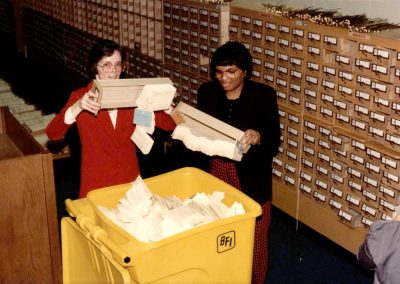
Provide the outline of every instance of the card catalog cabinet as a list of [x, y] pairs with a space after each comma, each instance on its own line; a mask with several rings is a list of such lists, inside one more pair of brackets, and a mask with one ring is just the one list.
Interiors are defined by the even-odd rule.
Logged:
[[[400, 53], [397, 41], [382, 35], [357, 33], [339, 28], [333, 28], [300, 20], [287, 18], [238, 7], [232, 7], [229, 31], [232, 38], [244, 42], [254, 57], [262, 61], [255, 69], [253, 79], [274, 87], [277, 91], [280, 112], [285, 114], [281, 119], [283, 134], [282, 153], [294, 152], [300, 162], [295, 163], [285, 155], [278, 156], [279, 163], [274, 163], [274, 179], [273, 203], [288, 213], [354, 253], [364, 237], [367, 228], [373, 221], [390, 219], [399, 202], [399, 187], [400, 137], [398, 133], [399, 77]], [[298, 151], [293, 151], [294, 139], [288, 139], [289, 129], [287, 124], [296, 121], [298, 126], [294, 126], [300, 137], [295, 140]], [[296, 166], [298, 172], [288, 179], [287, 170]]]

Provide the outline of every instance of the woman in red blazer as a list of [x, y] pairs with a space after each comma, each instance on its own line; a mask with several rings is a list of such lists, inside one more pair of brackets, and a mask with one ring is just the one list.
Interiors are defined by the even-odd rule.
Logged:
[[[115, 110], [100, 109], [100, 105], [96, 101], [98, 95], [91, 91], [92, 82], [87, 86], [72, 92], [68, 101], [61, 111], [48, 125], [46, 132], [50, 139], [55, 140], [63, 138], [69, 128], [76, 122], [78, 129], [82, 147], [80, 193], [80, 198], [85, 197], [90, 190], [134, 181], [139, 174], [139, 168], [135, 145], [130, 138], [135, 130], [134, 117], [134, 108], [126, 108]], [[118, 79], [124, 70], [124, 58], [119, 45], [112, 40], [101, 40], [93, 45], [89, 55], [90, 70], [97, 79]], [[176, 127], [171, 117], [165, 111], [155, 113], [155, 125], [165, 130], [172, 130]]]

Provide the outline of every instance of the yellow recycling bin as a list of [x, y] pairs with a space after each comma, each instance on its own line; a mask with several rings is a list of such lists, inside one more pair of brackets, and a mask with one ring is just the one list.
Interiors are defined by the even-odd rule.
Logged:
[[80, 227], [70, 218], [63, 218], [61, 222], [62, 240], [63, 266], [63, 283], [83, 284], [100, 283], [132, 283], [130, 275], [127, 269], [117, 263], [113, 258], [110, 251], [103, 245], [95, 241], [87, 235], [88, 232]]
[[[71, 216], [76, 217], [76, 222], [82, 230], [87, 232], [86, 237], [100, 248], [110, 265], [115, 267], [119, 280], [107, 283], [124, 283], [127, 271], [130, 276], [131, 283], [169, 283], [173, 284], [202, 283], [251, 283], [251, 278], [255, 224], [255, 218], [261, 214], [261, 206], [243, 193], [209, 174], [196, 168], [183, 168], [144, 180], [150, 191], [155, 194], [162, 196], [170, 196], [174, 195], [182, 199], [189, 198], [199, 192], [210, 194], [215, 191], [224, 192], [225, 196], [223, 201], [225, 205], [230, 206], [236, 201], [242, 203], [246, 213], [212, 222], [174, 235], [156, 242], [145, 243], [138, 240], [109, 219], [98, 209], [98, 205], [110, 208], [115, 208], [118, 202], [131, 187], [131, 184], [124, 184], [91, 191], [86, 198], [74, 201], [67, 200], [67, 209]], [[76, 252], [68, 251], [76, 246], [70, 245], [64, 250], [64, 242], [71, 242], [62, 230], [63, 262], [64, 283], [70, 283], [66, 277], [85, 272], [73, 271], [73, 266], [80, 266], [79, 257], [65, 259], [66, 262], [75, 259], [74, 263], [65, 263], [64, 254], [70, 255]], [[111, 276], [96, 276], [106, 280]], [[79, 280], [79, 275], [73, 277]], [[82, 266], [88, 265], [86, 261]], [[93, 263], [98, 263], [97, 258]]]

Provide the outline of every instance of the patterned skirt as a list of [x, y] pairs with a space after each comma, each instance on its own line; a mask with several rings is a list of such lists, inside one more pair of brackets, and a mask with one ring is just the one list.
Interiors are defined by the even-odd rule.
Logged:
[[[253, 257], [252, 280], [252, 284], [264, 284], [268, 269], [268, 244], [269, 230], [271, 219], [271, 201], [268, 201], [262, 205], [262, 214], [256, 220]], [[210, 173], [214, 176], [220, 179], [234, 187], [241, 190], [239, 179], [237, 173], [235, 163], [219, 158], [211, 159], [210, 166]]]

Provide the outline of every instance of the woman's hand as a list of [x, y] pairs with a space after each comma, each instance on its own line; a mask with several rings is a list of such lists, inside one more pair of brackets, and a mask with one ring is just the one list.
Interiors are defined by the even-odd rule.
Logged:
[[244, 132], [245, 136], [245, 137], [242, 143], [244, 147], [247, 147], [249, 145], [259, 145], [261, 142], [261, 137], [259, 132], [255, 130], [251, 129], [249, 129]]
[[100, 109], [100, 104], [96, 102], [98, 97], [98, 94], [91, 91], [88, 91], [84, 96], [73, 105], [72, 110], [74, 116], [77, 117], [77, 116], [81, 111], [85, 110], [94, 114], [94, 115], [98, 115], [97, 114]]

